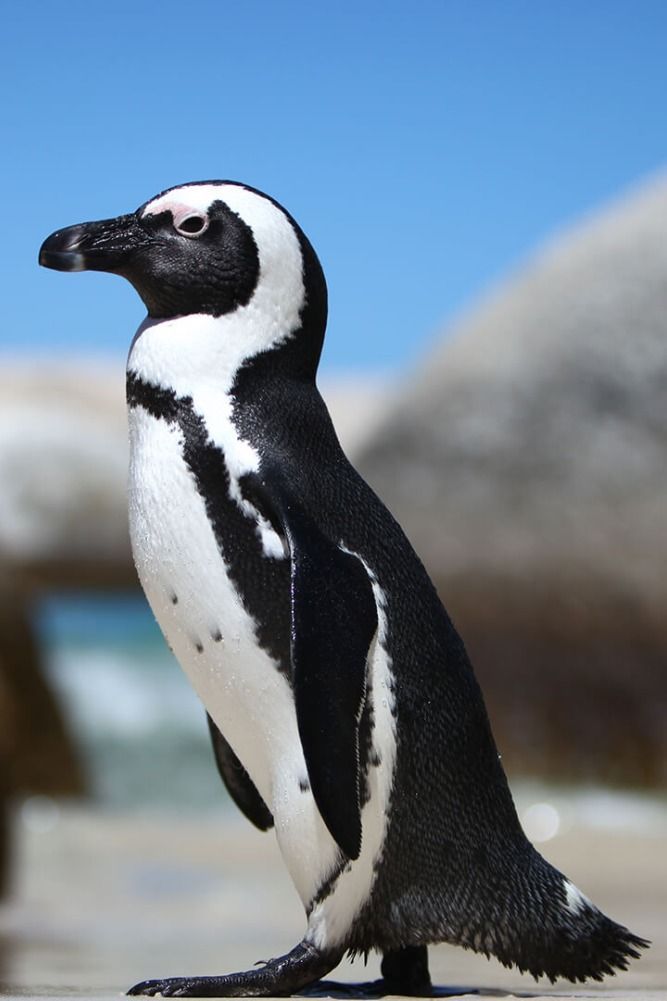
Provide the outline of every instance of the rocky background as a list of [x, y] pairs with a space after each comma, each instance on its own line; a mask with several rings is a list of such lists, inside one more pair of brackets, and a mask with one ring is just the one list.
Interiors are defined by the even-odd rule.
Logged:
[[[485, 692], [498, 742], [513, 774], [656, 787], [666, 778], [667, 744], [667, 179], [658, 179], [554, 240], [444, 334], [419, 367], [390, 387], [368, 379], [323, 387], [347, 451], [405, 528], [429, 569], [469, 649]], [[126, 444], [122, 367], [4, 361], [0, 390], [0, 800], [23, 792], [74, 793], [84, 790], [83, 771], [41, 669], [40, 652], [31, 632], [31, 611], [39, 594], [70, 589], [127, 589], [137, 587], [128, 546], [125, 504]]]

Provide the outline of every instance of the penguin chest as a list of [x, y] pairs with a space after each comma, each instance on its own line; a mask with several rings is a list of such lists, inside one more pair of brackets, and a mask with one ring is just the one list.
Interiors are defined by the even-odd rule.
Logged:
[[[272, 802], [272, 761], [299, 745], [291, 690], [280, 658], [284, 655], [280, 638], [283, 619], [289, 618], [288, 579], [288, 560], [264, 556], [260, 524], [231, 496], [229, 476], [222, 453], [215, 449], [221, 474], [216, 478], [211, 456], [197, 455], [197, 443], [188, 442], [179, 424], [155, 417], [139, 406], [129, 411], [130, 436], [129, 511], [132, 548], [140, 580], [153, 611], [170, 646], [206, 708], [250, 774], [264, 799]], [[250, 613], [243, 587], [244, 575], [253, 580], [252, 607], [264, 613], [262, 623]], [[259, 584], [267, 577], [265, 604], [253, 570], [253, 560], [264, 564]], [[201, 480], [207, 474], [220, 494], [208, 494]], [[273, 637], [276, 650], [261, 642], [263, 631]], [[228, 531], [230, 553], [225, 552], [223, 532]], [[203, 463], [204, 471], [198, 469], [198, 459]]]

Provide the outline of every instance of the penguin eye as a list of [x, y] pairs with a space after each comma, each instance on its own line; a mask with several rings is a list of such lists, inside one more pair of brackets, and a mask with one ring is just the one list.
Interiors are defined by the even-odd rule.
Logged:
[[174, 229], [180, 234], [187, 237], [197, 237], [202, 235], [207, 229], [209, 225], [208, 217], [198, 214], [192, 214], [179, 218], [174, 221]]

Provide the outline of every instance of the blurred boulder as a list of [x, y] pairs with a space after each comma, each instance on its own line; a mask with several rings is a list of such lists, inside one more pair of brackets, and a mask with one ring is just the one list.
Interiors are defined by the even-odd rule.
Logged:
[[11, 851], [9, 804], [13, 798], [31, 795], [68, 796], [79, 795], [87, 788], [84, 773], [58, 704], [48, 682], [28, 603], [5, 573], [0, 572], [0, 896], [9, 886]]
[[0, 582], [0, 751], [0, 793], [3, 797], [32, 794], [67, 796], [80, 794], [85, 784], [81, 767], [67, 733], [59, 708], [45, 679], [40, 652], [25, 604], [4, 582]]
[[104, 365], [28, 363], [5, 364], [0, 379], [0, 562], [9, 568], [20, 589], [31, 592], [49, 587], [66, 588], [137, 586], [128, 539], [125, 488], [127, 472], [127, 437], [124, 398], [124, 373], [122, 364], [107, 372]]
[[6, 884], [9, 847], [7, 804], [11, 797], [30, 795], [78, 795], [86, 789], [84, 771], [62, 713], [45, 673], [33, 621], [33, 602], [41, 593], [56, 590], [137, 586], [127, 536], [125, 492], [126, 439], [122, 365], [116, 382], [100, 367], [5, 361], [0, 376], [0, 892]]
[[667, 179], [661, 177], [555, 239], [450, 331], [395, 399], [391, 411], [356, 463], [404, 526], [429, 569], [469, 649], [487, 699], [499, 744], [514, 773], [657, 785], [667, 778], [667, 239]]
[[346, 454], [353, 459], [367, 445], [380, 427], [390, 408], [396, 385], [395, 380], [383, 375], [369, 373], [357, 376], [348, 374], [333, 376], [325, 376], [319, 380], [319, 388], [332, 418], [337, 435]]

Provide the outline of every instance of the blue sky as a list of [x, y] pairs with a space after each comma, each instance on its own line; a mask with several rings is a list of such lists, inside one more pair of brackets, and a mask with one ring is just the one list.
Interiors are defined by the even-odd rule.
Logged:
[[219, 177], [245, 181], [270, 193], [288, 207], [309, 234], [323, 262], [330, 287], [330, 324], [324, 363], [327, 370], [394, 370], [413, 361], [450, 319], [552, 232], [667, 164], [667, 2], [661, 0], [423, 0], [323, 4], [311, 2], [201, 0], [97, 4], [73, 0], [65, 4], [24, 0], [3, 9], [3, 58], [0, 67], [4, 238], [0, 243], [3, 284], [3, 348], [18, 351], [123, 355], [144, 310], [132, 289], [118, 278], [100, 274], [64, 275], [37, 269], [36, 254], [43, 237], [60, 226], [126, 212], [173, 183]]

